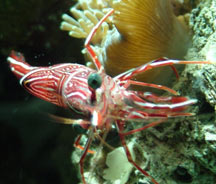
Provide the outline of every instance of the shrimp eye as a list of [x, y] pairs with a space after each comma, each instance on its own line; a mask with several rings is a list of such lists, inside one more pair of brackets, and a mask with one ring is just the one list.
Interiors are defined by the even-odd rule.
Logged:
[[100, 87], [102, 83], [102, 79], [100, 75], [97, 73], [93, 73], [89, 75], [88, 78], [88, 84], [92, 89], [96, 89]]

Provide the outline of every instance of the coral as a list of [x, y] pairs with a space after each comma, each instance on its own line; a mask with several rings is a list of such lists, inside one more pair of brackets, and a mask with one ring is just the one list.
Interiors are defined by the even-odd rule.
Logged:
[[[110, 10], [111, 6], [113, 6], [119, 0], [89, 0], [87, 1], [83, 0], [79, 0], [75, 6], [71, 7], [70, 12], [71, 13], [73, 17], [67, 14], [63, 14], [62, 17], [63, 21], [60, 26], [60, 30], [61, 29], [65, 31], [68, 31], [70, 36], [72, 37], [81, 38], [86, 38], [89, 34], [92, 29], [105, 14], [107, 12]], [[94, 45], [94, 50], [99, 58], [100, 61], [103, 62], [105, 56], [103, 56], [104, 52], [105, 52], [103, 46], [108, 38], [113, 35], [116, 37], [115, 35], [118, 34], [116, 29], [115, 28], [111, 26], [112, 18], [112, 16], [108, 18], [106, 22], [104, 22], [97, 32], [92, 40], [92, 42]], [[92, 62], [88, 62], [87, 65], [91, 67], [93, 67]], [[86, 51], [83, 48], [82, 53], [86, 55]], [[89, 61], [90, 58], [86, 59]]]
[[[79, 0], [77, 4], [70, 9], [70, 13], [71, 13], [73, 17], [67, 14], [63, 14], [62, 17], [63, 21], [61, 24], [60, 28], [65, 31], [69, 31], [69, 35], [72, 37], [81, 38], [86, 38], [92, 29], [105, 14], [106, 13], [110, 10], [110, 5], [107, 0], [99, 0], [101, 1], [94, 0], [90, 0], [86, 1], [82, 0]], [[100, 28], [97, 33], [92, 40], [93, 45], [94, 44], [101, 43], [102, 40], [106, 37], [108, 29], [110, 29], [108, 24], [106, 22], [111, 22], [111, 17], [110, 17]]]

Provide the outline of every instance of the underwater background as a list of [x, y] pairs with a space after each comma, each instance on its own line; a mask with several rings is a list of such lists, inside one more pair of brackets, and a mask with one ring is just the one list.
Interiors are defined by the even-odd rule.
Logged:
[[[62, 13], [69, 13], [69, 8], [75, 4], [77, 0], [51, 0], [47, 1], [39, 0], [0, 0], [0, 148], [0, 184], [7, 184], [74, 184], [79, 183], [77, 167], [72, 164], [71, 155], [74, 151], [73, 143], [78, 133], [69, 125], [58, 124], [48, 117], [48, 113], [69, 117], [74, 117], [71, 113], [34, 97], [29, 94], [20, 86], [18, 81], [9, 69], [6, 59], [12, 49], [23, 53], [29, 63], [35, 66], [45, 66], [69, 62], [85, 64], [85, 60], [81, 52], [83, 48], [83, 40], [70, 37], [59, 29]], [[216, 184], [216, 131], [215, 118], [216, 96], [216, 76], [215, 67], [207, 66], [200, 68], [195, 67], [187, 68], [183, 76], [175, 85], [174, 89], [181, 89], [181, 94], [199, 99], [199, 103], [194, 108], [194, 112], [199, 114], [195, 117], [177, 120], [174, 125], [169, 122], [157, 128], [143, 132], [139, 135], [136, 141], [142, 145], [148, 152], [144, 154], [149, 164], [146, 169], [154, 176], [161, 179], [161, 184], [183, 184], [187, 183], [196, 184]], [[188, 58], [196, 60], [197, 58], [205, 60], [207, 56], [215, 60], [216, 36], [216, 0], [180, 0], [183, 10], [190, 13], [190, 28], [193, 33], [193, 47], [188, 54]], [[145, 184], [149, 181], [136, 179], [143, 176], [133, 172], [128, 183]]]
[[47, 66], [55, 63], [70, 62], [74, 62], [85, 63], [80, 51], [83, 47], [83, 43], [79, 40], [67, 37], [69, 36], [60, 30], [61, 14], [68, 11], [70, 6], [74, 5], [76, 1], [66, 0], [62, 1], [56, 0], [42, 1], [44, 0], [0, 0], [0, 96], [0, 145], [1, 149], [0, 154], [0, 184], [16, 184], [20, 183], [25, 184], [49, 184], [47, 183], [57, 184], [78, 183], [77, 174], [70, 160], [74, 139], [76, 135], [71, 126], [57, 124], [48, 118], [47, 113], [61, 112], [62, 109], [34, 97], [27, 93], [19, 84], [19, 82], [10, 70], [6, 59], [11, 50], [15, 50], [24, 53], [27, 61], [33, 65], [40, 66]]

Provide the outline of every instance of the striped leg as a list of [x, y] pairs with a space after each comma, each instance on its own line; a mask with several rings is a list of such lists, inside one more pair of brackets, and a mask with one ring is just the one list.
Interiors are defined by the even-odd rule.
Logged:
[[94, 132], [92, 128], [89, 133], [88, 139], [84, 148], [84, 150], [80, 159], [79, 166], [80, 164], [80, 171], [83, 184], [86, 184], [86, 181], [84, 175], [84, 160], [87, 154], [92, 141], [93, 136]]
[[98, 29], [101, 25], [114, 11], [112, 8], [101, 20], [97, 23], [91, 31], [87, 38], [86, 39], [85, 44], [84, 44], [88, 52], [92, 59], [98, 70], [100, 70], [102, 65], [101, 64], [96, 55], [94, 51], [90, 45], [90, 43], [93, 37]]
[[[74, 144], [74, 147], [78, 148], [82, 150], [86, 149], [82, 146], [81, 146], [79, 142], [80, 142], [82, 135], [82, 134], [78, 136]], [[87, 150], [87, 153], [93, 154], [96, 152], [92, 150]]]
[[[83, 129], [87, 130], [89, 128], [90, 122], [82, 119], [76, 119], [66, 118], [58, 116], [51, 114], [49, 114], [49, 117], [56, 121], [57, 123], [68, 124], [78, 125], [82, 127]], [[82, 150], [86, 149], [84, 147], [80, 145], [80, 141], [83, 134], [79, 135], [76, 139], [75, 144], [74, 142], [74, 147], [78, 148]], [[93, 154], [95, 153], [95, 151], [89, 150], [87, 150], [88, 153]]]
[[168, 112], [170, 111], [171, 112], [176, 112], [181, 111], [185, 109], [185, 107], [195, 104], [198, 101], [195, 99], [191, 99], [187, 100], [186, 98], [186, 100], [182, 99], [184, 100], [176, 103], [170, 104], [160, 104], [152, 103], [144, 101], [134, 101], [134, 104], [138, 107], [145, 109], [156, 110], [164, 110]]
[[130, 80], [128, 80], [128, 82], [123, 86], [126, 88], [127, 88], [131, 85], [143, 86], [144, 87], [149, 87], [157, 89], [166, 91], [174, 95], [178, 95], [178, 92], [168, 87], [161, 85], [149, 83], [142, 82]]
[[[169, 103], [169, 101], [173, 103], [172, 104], [168, 103], [153, 103], [146, 101], [137, 95], [136, 94], [136, 93], [128, 93], [127, 96], [127, 100], [124, 101], [129, 105], [129, 106], [143, 110], [157, 110], [160, 112], [164, 112], [164, 114], [167, 113], [166, 115], [168, 116], [170, 112], [179, 112], [184, 110], [188, 107], [187, 106], [195, 104], [198, 101], [195, 99], [189, 99], [185, 97], [171, 97], [171, 99], [166, 99]], [[156, 101], [157, 97], [155, 95], [155, 99], [152, 99]], [[139, 93], [140, 92], [137, 92], [138, 95]], [[142, 93], [139, 94], [143, 95], [142, 94]], [[158, 99], [161, 100], [163, 99]], [[165, 100], [164, 98], [163, 100]]]
[[132, 158], [131, 154], [128, 147], [126, 143], [125, 136], [125, 135], [121, 133], [124, 129], [124, 123], [120, 122], [122, 121], [117, 121], [117, 125], [119, 133], [120, 139], [124, 148], [125, 152], [129, 162], [142, 173], [147, 177], [148, 177], [150, 181], [151, 181], [155, 184], [158, 184], [158, 182], [144, 170], [139, 166], [138, 166]]
[[211, 64], [211, 62], [209, 61], [189, 61], [173, 60], [166, 60], [158, 61], [160, 60], [156, 60], [152, 61], [139, 67], [129, 70], [115, 77], [116, 78], [122, 80], [129, 80], [136, 75], [147, 71], [156, 68], [166, 66], [171, 66], [175, 64]]
[[153, 94], [155, 93], [148, 92], [136, 91], [135, 93], [140, 97], [154, 103], [170, 103], [172, 104], [182, 102], [189, 100], [189, 98], [180, 96], [160, 96]]

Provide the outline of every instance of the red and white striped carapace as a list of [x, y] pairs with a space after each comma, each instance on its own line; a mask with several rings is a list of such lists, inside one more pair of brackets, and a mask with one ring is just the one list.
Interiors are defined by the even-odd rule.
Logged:
[[[28, 91], [35, 96], [42, 99], [62, 107], [80, 111], [90, 119], [88, 120], [70, 120], [69, 123], [78, 123], [83, 127], [88, 129], [88, 140], [84, 148], [83, 154], [80, 160], [80, 169], [83, 183], [86, 183], [84, 176], [83, 163], [86, 154], [91, 151], [89, 147], [94, 136], [94, 133], [100, 130], [108, 132], [114, 122], [118, 128], [119, 135], [127, 155], [129, 161], [141, 172], [146, 176], [155, 184], [157, 183], [148, 173], [141, 168], [133, 161], [130, 153], [125, 141], [125, 136], [129, 135], [134, 133], [156, 125], [164, 121], [169, 117], [188, 116], [193, 115], [184, 111], [188, 106], [194, 104], [197, 100], [184, 97], [175, 96], [177, 92], [164, 86], [135, 81], [131, 79], [138, 74], [158, 67], [167, 66], [171, 66], [175, 64], [208, 64], [211, 62], [205, 61], [185, 61], [162, 59], [156, 60], [125, 72], [113, 78], [106, 74], [103, 67], [97, 58], [90, 44], [91, 40], [98, 28], [113, 12], [113, 9], [104, 16], [92, 30], [85, 42], [85, 46], [95, 65], [98, 70], [94, 70], [82, 65], [66, 63], [67, 64], [59, 64], [47, 67], [32, 67], [26, 62], [22, 54], [12, 51], [7, 60], [13, 73], [20, 79], [20, 84]], [[130, 85], [146, 86], [164, 90], [170, 92], [173, 96], [163, 97], [157, 96], [153, 93], [130, 90], [128, 89]], [[137, 129], [127, 132], [124, 131], [124, 126], [126, 121], [150, 122], [149, 124]]]

